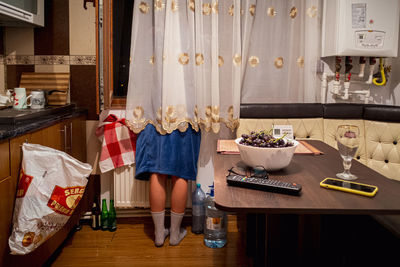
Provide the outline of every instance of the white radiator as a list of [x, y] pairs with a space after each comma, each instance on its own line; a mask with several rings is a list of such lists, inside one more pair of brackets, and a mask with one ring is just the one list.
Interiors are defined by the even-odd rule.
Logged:
[[[126, 166], [118, 168], [114, 170], [114, 197], [115, 207], [118, 208], [128, 209], [135, 208], [150, 208], [149, 197], [149, 181], [142, 181], [134, 178], [135, 173], [135, 169], [134, 165], [131, 166]], [[187, 207], [191, 207], [191, 193], [195, 187], [195, 181], [188, 181], [188, 190]], [[171, 183], [171, 179], [167, 179], [167, 192], [166, 207], [170, 208]]]

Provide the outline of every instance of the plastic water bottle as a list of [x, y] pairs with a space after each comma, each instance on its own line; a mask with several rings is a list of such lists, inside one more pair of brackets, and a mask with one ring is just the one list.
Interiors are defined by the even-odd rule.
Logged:
[[206, 198], [205, 203], [205, 219], [204, 238], [204, 242], [207, 247], [214, 248], [220, 248], [224, 246], [227, 242], [227, 217], [226, 213], [216, 208], [214, 202], [214, 185], [212, 185], [210, 191], [210, 192]]
[[204, 202], [205, 198], [205, 194], [201, 188], [201, 186], [198, 182], [196, 185], [196, 189], [194, 191], [192, 195], [192, 232], [196, 234], [200, 234], [203, 233], [204, 227], [205, 211]]

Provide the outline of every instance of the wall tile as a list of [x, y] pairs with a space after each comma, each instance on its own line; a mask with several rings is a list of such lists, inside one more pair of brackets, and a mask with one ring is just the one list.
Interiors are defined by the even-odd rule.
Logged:
[[69, 73], [70, 71], [70, 66], [68, 65], [40, 65], [36, 64], [35, 67], [35, 72], [46, 72], [63, 73]]
[[69, 56], [51, 55], [35, 55], [35, 64], [50, 65], [69, 65], [70, 61], [70, 57]]
[[19, 87], [20, 80], [22, 72], [33, 72], [34, 70], [34, 65], [8, 65], [6, 66], [7, 78], [7, 82], [6, 89], [10, 89], [12, 88]]
[[25, 55], [7, 55], [5, 59], [5, 64], [10, 65], [32, 65], [36, 62], [34, 62], [34, 57], [32, 54], [31, 56]]
[[96, 112], [96, 66], [90, 65], [70, 65], [70, 91], [71, 103], [75, 103], [79, 107], [88, 109], [88, 120], [98, 120], [98, 116]]
[[[35, 28], [34, 33], [34, 51], [35, 55], [69, 55], [69, 1], [61, 0], [52, 0], [50, 1], [45, 1], [45, 27], [41, 28]], [[81, 3], [84, 1], [80, 1]]]
[[91, 56], [89, 55], [82, 56], [83, 55], [79, 56], [70, 56], [70, 64], [73, 65], [96, 65], [96, 57], [95, 55]]
[[5, 30], [5, 54], [14, 56], [21, 55], [34, 55], [34, 42], [33, 40], [34, 32], [33, 28], [6, 27]]
[[83, 1], [79, 0], [69, 0], [69, 7], [70, 11], [69, 16], [70, 25], [69, 23], [70, 49], [70, 55], [96, 55], [96, 43], [95, 8], [91, 2], [86, 4], [87, 9], [85, 10], [83, 6]]

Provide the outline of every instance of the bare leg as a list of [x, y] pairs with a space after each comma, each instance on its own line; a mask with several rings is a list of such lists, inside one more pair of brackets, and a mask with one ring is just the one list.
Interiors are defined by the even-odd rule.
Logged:
[[170, 245], [178, 245], [185, 236], [186, 234], [186, 229], [180, 227], [182, 219], [184, 215], [186, 205], [187, 195], [187, 180], [174, 176], [172, 178], [171, 208], [171, 217], [170, 240]]
[[150, 179], [150, 207], [154, 225], [155, 229], [155, 245], [158, 247], [163, 245], [165, 240], [169, 233], [169, 230], [165, 228], [164, 224], [165, 212], [166, 191], [165, 189], [166, 179], [166, 175], [156, 173], [152, 173]]
[[187, 197], [187, 189], [188, 185], [187, 180], [174, 176], [172, 176], [172, 182], [171, 203], [171, 210], [176, 213], [183, 213], [185, 212]]
[[167, 175], [155, 173], [152, 173], [150, 177], [150, 208], [152, 212], [159, 212], [165, 210], [166, 194], [166, 183]]

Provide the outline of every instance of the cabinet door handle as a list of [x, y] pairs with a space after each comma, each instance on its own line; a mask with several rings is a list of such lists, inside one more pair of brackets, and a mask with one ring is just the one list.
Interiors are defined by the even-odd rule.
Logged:
[[64, 147], [65, 151], [66, 152], [68, 148], [67, 147], [67, 127], [68, 126], [64, 125], [64, 143], [65, 149]]
[[71, 150], [71, 147], [68, 147], [67, 144], [67, 125], [64, 125], [64, 129], [59, 130], [59, 131], [64, 133], [64, 151], [67, 152], [67, 150]]

